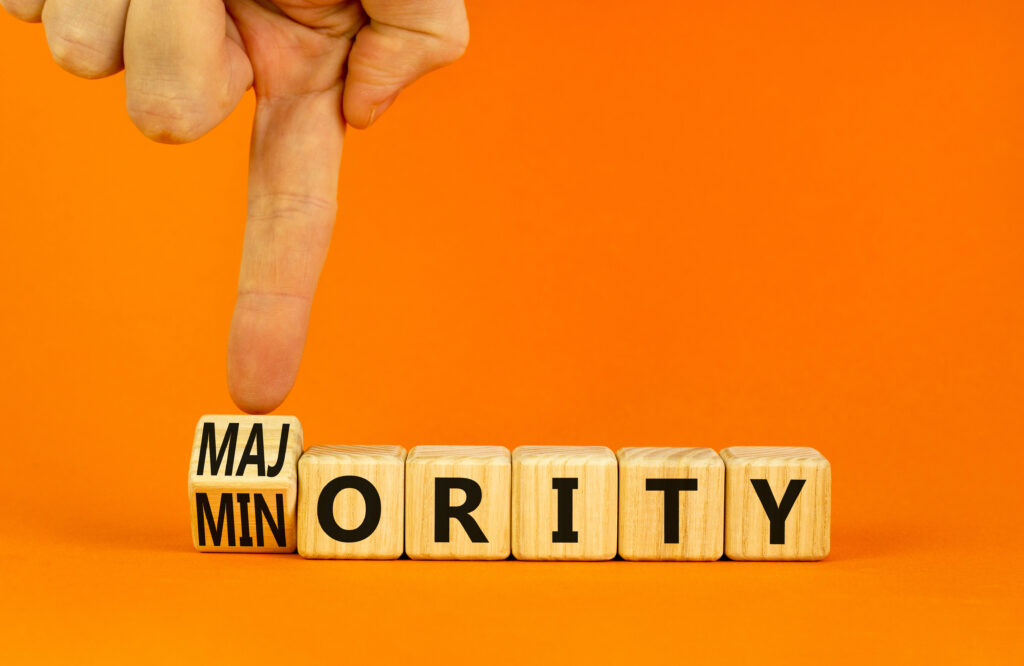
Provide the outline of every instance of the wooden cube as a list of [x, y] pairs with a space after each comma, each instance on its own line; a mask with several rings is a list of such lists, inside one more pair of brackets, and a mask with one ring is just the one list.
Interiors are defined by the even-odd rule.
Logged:
[[618, 552], [626, 560], [718, 560], [723, 554], [725, 467], [721, 458], [714, 450], [706, 448], [656, 447], [626, 447], [617, 452], [619, 468]]
[[617, 540], [617, 487], [618, 473], [616, 455], [605, 446], [522, 446], [513, 452], [512, 547], [514, 558], [522, 560], [609, 560], [615, 556]]
[[302, 557], [328, 559], [396, 559], [402, 555], [404, 535], [404, 487], [406, 450], [399, 446], [315, 446], [306, 451], [298, 463], [299, 489], [298, 512], [298, 552]]
[[815, 449], [800, 447], [741, 447], [726, 448], [720, 452], [726, 467], [725, 555], [734, 560], [820, 560], [828, 555], [830, 547], [831, 474], [829, 462]]
[[507, 448], [499, 446], [417, 446], [410, 451], [406, 464], [406, 552], [411, 559], [495, 560], [508, 558], [510, 551], [510, 504], [511, 458]]
[[282, 553], [293, 552], [296, 548], [297, 462], [303, 451], [301, 424], [293, 416], [242, 416], [214, 415], [201, 417], [195, 430], [188, 484], [193, 542], [198, 551]]

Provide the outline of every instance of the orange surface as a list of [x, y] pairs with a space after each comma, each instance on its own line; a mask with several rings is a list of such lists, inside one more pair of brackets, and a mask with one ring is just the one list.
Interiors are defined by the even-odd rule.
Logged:
[[0, 662], [80, 661], [342, 663], [348, 661], [633, 663], [772, 662], [1022, 663], [1024, 348], [1024, 5], [1018, 1], [633, 3], [582, 10], [580, 3], [470, 3], [473, 42], [464, 60], [409, 89], [374, 129], [350, 133], [342, 174], [342, 212], [313, 315], [309, 344], [297, 386], [281, 411], [301, 417], [309, 443], [682, 444], [808, 444], [827, 454], [834, 470], [833, 554], [822, 563], [534, 563], [308, 562], [296, 556], [199, 555], [191, 550], [185, 486], [193, 425], [200, 413], [232, 411], [224, 376], [225, 347], [241, 247], [250, 99], [215, 133], [185, 148], [156, 145], [137, 134], [123, 111], [121, 76], [96, 83], [75, 79], [50, 62], [41, 30], [0, 16], [0, 281], [3, 290], [4, 534], [0, 544]]

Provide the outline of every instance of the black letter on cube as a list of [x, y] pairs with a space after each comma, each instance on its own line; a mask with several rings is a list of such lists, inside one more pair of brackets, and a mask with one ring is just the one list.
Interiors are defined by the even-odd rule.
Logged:
[[[354, 543], [365, 539], [372, 535], [379, 523], [381, 516], [381, 500], [378, 492], [371, 482], [362, 477], [347, 475], [333, 479], [325, 485], [318, 499], [317, 514], [320, 527], [331, 538], [343, 543]], [[366, 508], [362, 523], [354, 529], [343, 529], [334, 519], [334, 501], [338, 494], [344, 489], [355, 489], [362, 495]]]
[[645, 488], [649, 491], [664, 491], [664, 543], [679, 544], [679, 492], [684, 491], [696, 491], [698, 487], [698, 480], [693, 478], [647, 478]]
[[752, 484], [770, 522], [770, 544], [777, 545], [785, 544], [785, 522], [796, 501], [805, 483], [804, 479], [795, 479], [790, 481], [780, 503], [776, 504], [776, 502], [767, 479], [751, 479]]
[[579, 478], [552, 478], [552, 488], [557, 491], [557, 529], [552, 532], [552, 543], [579, 543], [579, 533], [573, 529], [573, 491], [579, 487]]
[[[482, 500], [482, 490], [479, 484], [471, 479], [454, 477], [436, 477], [435, 482], [435, 528], [434, 541], [440, 543], [446, 543], [450, 541], [450, 519], [454, 518], [459, 521], [473, 543], [489, 543], [478, 524], [470, 513], [478, 507]], [[467, 496], [464, 503], [456, 507], [451, 506], [450, 491], [455, 488], [463, 490]]]

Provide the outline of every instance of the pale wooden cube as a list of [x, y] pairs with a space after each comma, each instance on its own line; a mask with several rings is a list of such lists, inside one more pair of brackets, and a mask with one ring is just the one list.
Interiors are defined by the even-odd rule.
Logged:
[[522, 446], [513, 451], [512, 546], [514, 558], [522, 560], [609, 560], [615, 556], [617, 541], [617, 487], [618, 473], [616, 456], [609, 448], [600, 446]]
[[499, 446], [431, 446], [416, 446], [410, 451], [406, 463], [406, 552], [411, 559], [492, 560], [508, 558], [510, 551], [510, 511], [511, 457], [507, 448]]
[[399, 446], [338, 446], [313, 446], [299, 459], [298, 552], [302, 557], [324, 559], [396, 559], [402, 555], [404, 535], [404, 486], [406, 450]]
[[723, 553], [725, 467], [720, 455], [708, 448], [658, 447], [626, 447], [617, 452], [619, 468], [619, 517], [618, 552], [625, 560], [718, 560]]
[[720, 454], [726, 465], [726, 484], [725, 555], [734, 560], [820, 560], [828, 555], [830, 547], [831, 474], [829, 462], [816, 449], [803, 447], [740, 447], [725, 448]]
[[297, 462], [303, 452], [303, 436], [299, 420], [292, 416], [245, 416], [211, 415], [200, 418], [195, 431], [188, 482], [193, 543], [199, 551], [281, 553], [293, 552], [296, 548]]

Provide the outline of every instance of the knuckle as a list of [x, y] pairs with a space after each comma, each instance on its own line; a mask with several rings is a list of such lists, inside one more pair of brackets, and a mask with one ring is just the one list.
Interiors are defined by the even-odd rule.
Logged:
[[28, 22], [37, 22], [41, 20], [41, 16], [43, 5], [42, 0], [0, 0], [0, 5], [10, 14], [17, 19]]
[[150, 92], [143, 93], [129, 92], [126, 105], [129, 116], [138, 129], [150, 139], [160, 143], [179, 144], [193, 141], [201, 137], [208, 129], [203, 121], [205, 117], [202, 104], [191, 97], [167, 95]]
[[450, 63], [455, 61], [462, 57], [468, 48], [469, 40], [469, 28], [468, 23], [463, 22], [450, 32], [442, 39], [441, 54], [445, 61]]
[[55, 62], [66, 71], [84, 78], [101, 78], [115, 73], [120, 70], [120, 52], [112, 53], [98, 45], [95, 37], [83, 29], [70, 26], [61, 26], [47, 31], [48, 42], [51, 54]]
[[257, 220], [299, 220], [309, 223], [333, 224], [338, 209], [337, 202], [302, 193], [272, 192], [250, 198], [249, 212], [248, 217], [250, 221]]

